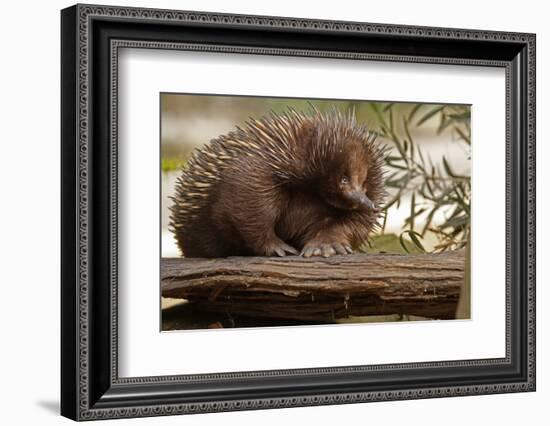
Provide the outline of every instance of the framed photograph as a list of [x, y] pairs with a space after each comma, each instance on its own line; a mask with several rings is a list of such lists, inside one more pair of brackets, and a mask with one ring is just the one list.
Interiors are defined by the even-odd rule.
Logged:
[[528, 391], [535, 391], [535, 34], [531, 34], [86, 5], [76, 5], [61, 11], [62, 87], [62, 306], [61, 413], [74, 420], [132, 417]]

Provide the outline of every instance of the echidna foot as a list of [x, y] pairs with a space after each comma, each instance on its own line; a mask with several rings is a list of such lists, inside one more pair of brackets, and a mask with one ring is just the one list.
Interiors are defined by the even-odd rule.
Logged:
[[264, 252], [265, 256], [275, 256], [284, 257], [288, 254], [299, 255], [299, 252], [293, 247], [285, 243], [281, 240], [277, 240], [279, 241], [274, 241], [268, 244], [264, 248]]
[[349, 253], [353, 253], [353, 249], [347, 244], [341, 243], [340, 242], [326, 243], [324, 242], [320, 243], [314, 240], [312, 240], [305, 245], [301, 253], [302, 256], [308, 258], [314, 256], [322, 256], [326, 258], [337, 254], [344, 255]]

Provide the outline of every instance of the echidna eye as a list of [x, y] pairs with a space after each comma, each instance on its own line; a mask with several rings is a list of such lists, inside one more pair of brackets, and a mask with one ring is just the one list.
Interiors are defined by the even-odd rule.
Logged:
[[341, 184], [345, 184], [349, 183], [349, 179], [348, 177], [344, 175], [344, 176], [341, 177]]

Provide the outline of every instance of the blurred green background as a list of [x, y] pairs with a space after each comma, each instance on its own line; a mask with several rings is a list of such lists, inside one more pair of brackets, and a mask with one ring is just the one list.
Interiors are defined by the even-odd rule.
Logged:
[[408, 252], [441, 251], [464, 247], [470, 233], [471, 162], [470, 155], [470, 106], [462, 105], [403, 103], [276, 98], [174, 94], [163, 93], [161, 97], [162, 224], [162, 257], [171, 257], [180, 255], [168, 228], [170, 199], [177, 176], [194, 150], [216, 137], [244, 124], [249, 117], [258, 117], [272, 111], [283, 111], [289, 107], [305, 112], [311, 110], [310, 104], [323, 111], [334, 106], [343, 112], [354, 111], [357, 121], [379, 133], [379, 141], [391, 148], [386, 161], [388, 196], [382, 228], [362, 250], [370, 252], [404, 253]]

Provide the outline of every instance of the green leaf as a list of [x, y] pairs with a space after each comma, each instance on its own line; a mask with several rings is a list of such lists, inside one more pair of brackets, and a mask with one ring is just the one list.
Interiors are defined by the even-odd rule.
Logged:
[[436, 206], [431, 210], [426, 219], [426, 221], [421, 233], [421, 234], [423, 237], [426, 233], [432, 222], [434, 214], [439, 210], [439, 207]]
[[414, 144], [412, 136], [411, 136], [409, 127], [407, 119], [406, 120], [404, 116], [403, 119], [403, 124], [406, 135], [408, 140], [410, 144], [411, 150], [410, 158], [414, 163]]
[[400, 194], [397, 194], [396, 196], [392, 198], [389, 202], [387, 202], [383, 208], [384, 211], [386, 211], [394, 204], [399, 201], [400, 197]]
[[416, 114], [424, 105], [419, 103], [414, 106], [410, 112], [408, 118], [407, 117], [408, 122], [412, 121], [412, 120]]
[[438, 113], [442, 111], [445, 107], [446, 106], [441, 106], [434, 108], [426, 113], [417, 123], [417, 127], [421, 125], [434, 116]]
[[394, 162], [388, 162], [389, 165], [395, 168], [402, 170], [408, 170], [408, 167], [393, 163]]
[[[404, 224], [401, 228], [405, 228], [411, 224], [411, 219], [413, 219], [413, 216], [409, 216], [404, 220]], [[425, 208], [421, 208], [417, 210], [416, 210], [414, 214], [414, 216], [419, 216], [424, 213], [427, 209]]]
[[407, 158], [406, 152], [402, 146], [401, 145], [398, 139], [394, 139], [391, 141], [393, 141], [400, 154], [401, 155], [403, 160], [408, 163]]
[[469, 224], [469, 217], [466, 215], [462, 215], [458, 216], [448, 220], [443, 224], [442, 228], [452, 227], [455, 228], [464, 226], [468, 224]]
[[424, 157], [420, 148], [417, 149], [418, 155], [419, 156], [422, 166], [422, 170], [424, 170], [426, 165]]
[[386, 182], [389, 181], [391, 181], [395, 179], [400, 172], [398, 171], [396, 171], [391, 174], [391, 175], [386, 178]]
[[414, 231], [408, 230], [406, 230], [401, 233], [399, 237], [400, 243], [403, 248], [407, 253], [411, 252], [404, 239], [404, 235], [407, 234], [417, 249], [422, 252], [426, 252], [426, 251], [421, 242], [419, 238], [422, 238], [421, 235]]
[[447, 174], [452, 177], [456, 177], [456, 176], [448, 162], [445, 157], [444, 155], [442, 158], [443, 165]]
[[440, 134], [448, 127], [452, 124], [453, 124], [453, 120], [446, 119], [444, 115], [442, 113], [442, 117], [441, 122], [437, 130], [437, 134], [439, 135]]
[[471, 116], [469, 109], [468, 111], [467, 111], [460, 113], [449, 114], [449, 118], [456, 121], [469, 121]]
[[421, 239], [421, 235], [416, 232], [412, 231], [409, 231], [408, 234], [412, 241], [416, 246], [419, 249], [423, 252], [426, 252], [425, 248], [423, 246], [420, 241], [419, 236]]
[[386, 226], [387, 222], [387, 218], [388, 214], [387, 209], [384, 209], [383, 214], [384, 214], [383, 221], [381, 228], [381, 233], [384, 233]]
[[429, 192], [432, 197], [435, 197], [434, 192], [431, 186], [430, 181], [429, 179], [426, 179], [425, 184], [426, 182], [426, 187], [427, 187]]
[[410, 253], [410, 252], [407, 246], [403, 237], [403, 233], [401, 233], [399, 237], [399, 241], [401, 246], [406, 253]]
[[460, 204], [460, 205], [467, 214], [470, 215], [470, 207], [469, 205], [464, 198], [462, 194], [459, 193], [458, 186], [456, 186], [455, 185], [454, 190], [457, 196], [456, 199], [457, 203]]
[[415, 209], [415, 193], [413, 192], [411, 197], [410, 210], [410, 230], [413, 231], [414, 229]]
[[454, 129], [465, 142], [470, 145], [471, 143], [471, 138], [465, 134], [463, 130], [460, 129], [460, 127], [456, 126]]

